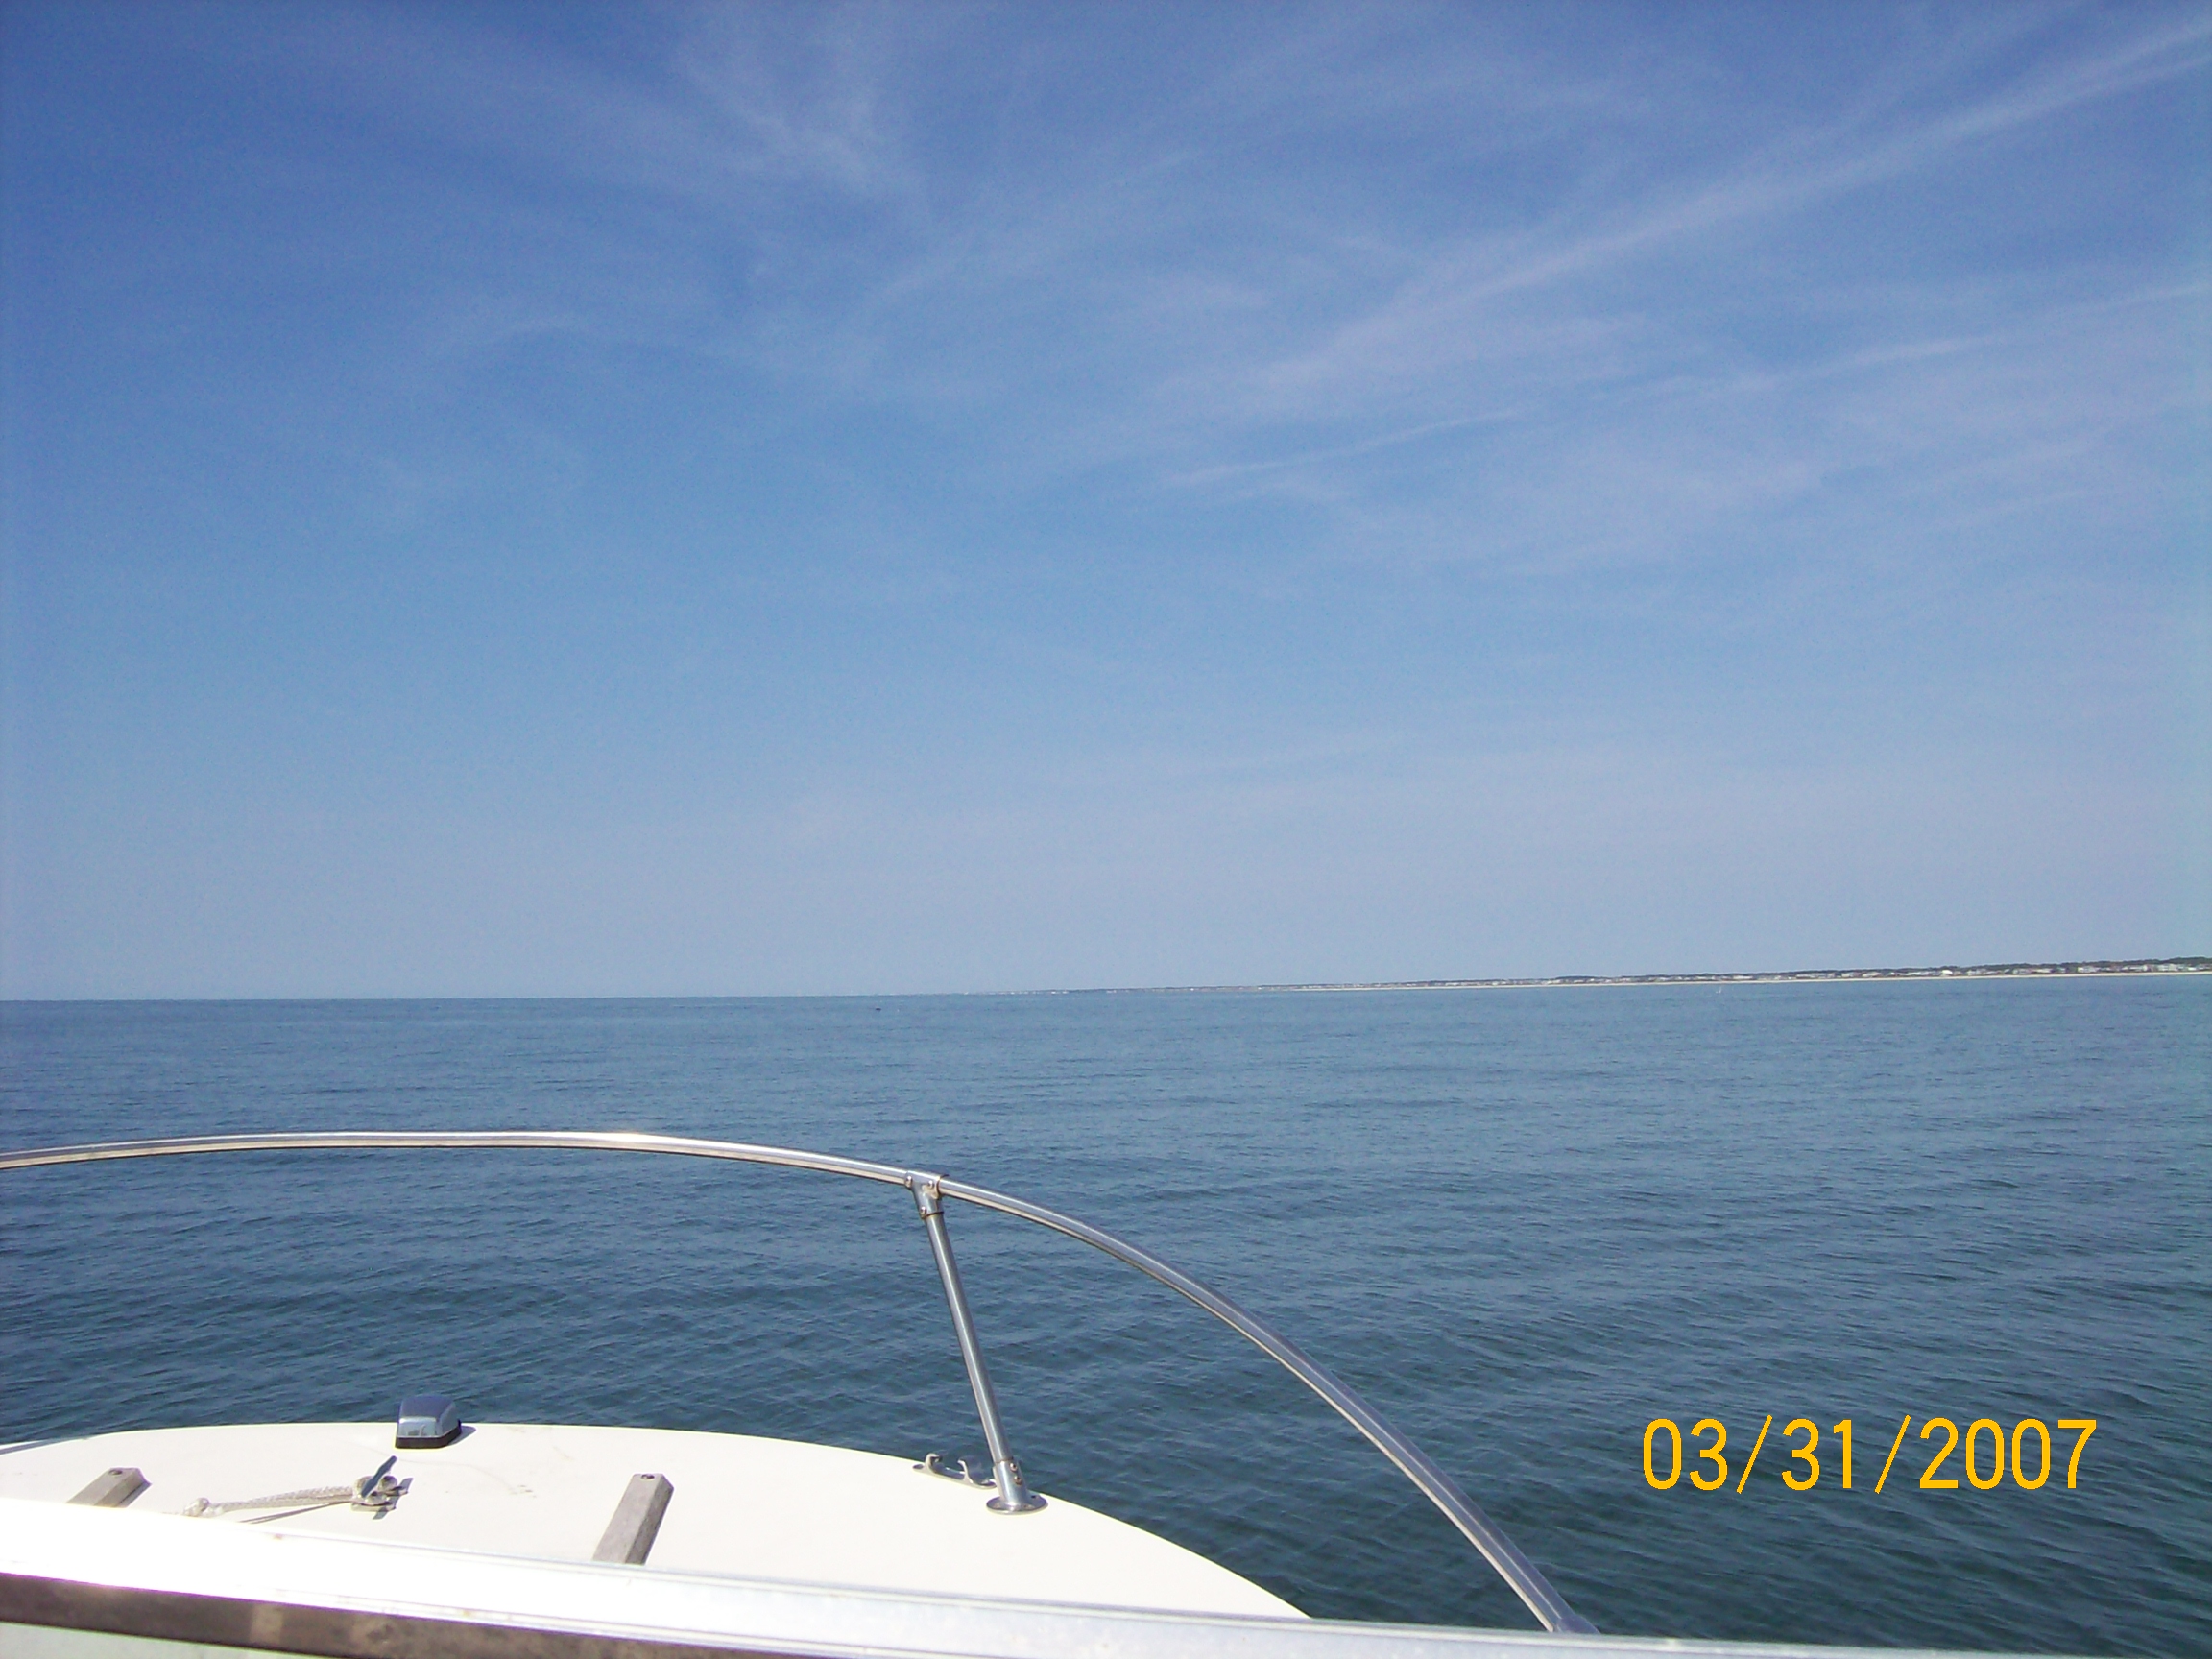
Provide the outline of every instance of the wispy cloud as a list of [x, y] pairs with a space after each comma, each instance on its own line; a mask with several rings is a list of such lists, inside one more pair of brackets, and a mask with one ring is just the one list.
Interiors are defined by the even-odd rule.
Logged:
[[1870, 134], [1863, 118], [1842, 129], [1790, 135], [1768, 153], [1722, 177], [1631, 204], [1608, 225], [1565, 235], [1552, 228], [1440, 251], [1431, 265], [1372, 310], [1336, 327], [1310, 349], [1257, 367], [1244, 386], [1250, 407], [1260, 416], [1299, 414], [1409, 378], [1424, 379], [1493, 349], [1493, 332], [1483, 325], [1498, 301], [1534, 290], [1563, 286], [1671, 249], [1934, 166], [1954, 153], [2104, 99], [2200, 70], [2212, 60], [2212, 22], [2198, 21], [2130, 38], [2081, 60], [2066, 63], [1955, 112], [1908, 124], [1900, 131]]
[[[1079, 47], [1026, 32], [1018, 14], [848, 7], [798, 13], [739, 7], [652, 13], [620, 62], [595, 60], [449, 19], [358, 16], [305, 36], [328, 74], [370, 65], [356, 94], [482, 148], [569, 193], [500, 207], [533, 259], [454, 278], [394, 359], [433, 379], [481, 373], [541, 341], [685, 354], [771, 393], [796, 420], [859, 409], [967, 434], [961, 465], [997, 493], [1111, 477], [1111, 489], [1298, 505], [1311, 517], [1298, 555], [1533, 559], [1547, 541], [1566, 566], [1598, 558], [1669, 558], [1711, 533], [1880, 466], [1982, 490], [2041, 468], [2063, 493], [2109, 490], [2126, 471], [2118, 436], [2162, 373], [2121, 324], [2091, 325], [2075, 314], [2157, 286], [2088, 246], [2030, 268], [1894, 276], [1833, 266], [1831, 240], [1891, 235], [1908, 268], [1920, 230], [1883, 227], [1880, 198], [1896, 189], [1955, 193], [2003, 174], [2008, 149], [2212, 65], [2212, 21], [2197, 11], [1961, 14], [1867, 57], [1861, 82], [1802, 120], [1756, 123], [1743, 143], [1723, 119], [1693, 145], [1679, 141], [1719, 84], [1711, 63], [1678, 50], [1564, 60], [1527, 36], [1457, 13], [1298, 12], [1279, 28], [1206, 25], [1178, 75], [1147, 84], [1127, 119], [1056, 118], [1034, 84], [1081, 88]], [[1400, 155], [1451, 159], [1376, 197], [1373, 166], [1333, 177], [1329, 157], [1388, 135]], [[2081, 327], [2110, 326], [2110, 340], [2066, 345]]]

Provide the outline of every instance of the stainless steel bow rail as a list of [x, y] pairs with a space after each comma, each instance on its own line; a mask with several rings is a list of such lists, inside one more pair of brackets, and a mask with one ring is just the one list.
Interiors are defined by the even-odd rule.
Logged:
[[1596, 1627], [1574, 1611], [1525, 1555], [1439, 1466], [1356, 1393], [1266, 1323], [1138, 1246], [1051, 1209], [932, 1173], [800, 1150], [637, 1132], [555, 1131], [346, 1132], [251, 1134], [106, 1142], [0, 1153], [0, 1170], [141, 1158], [229, 1152], [493, 1148], [654, 1153], [806, 1169], [904, 1187], [916, 1202], [942, 1282], [996, 1477], [991, 1508], [1015, 1515], [1044, 1506], [1028, 1489], [1010, 1449], [950, 1244], [942, 1200], [951, 1197], [1048, 1228], [1116, 1258], [1178, 1292], [1251, 1341], [1321, 1397], [1390, 1460], [1473, 1544], [1550, 1632], [1596, 1634]]

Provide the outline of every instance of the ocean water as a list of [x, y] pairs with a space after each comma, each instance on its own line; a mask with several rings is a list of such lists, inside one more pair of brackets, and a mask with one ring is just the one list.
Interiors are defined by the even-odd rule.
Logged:
[[[1193, 994], [805, 1000], [12, 1005], [0, 1006], [0, 1142], [10, 1146], [233, 1129], [623, 1126], [790, 1144], [939, 1169], [1070, 1212], [1147, 1246], [1276, 1323], [1425, 1446], [1607, 1632], [2089, 1653], [2208, 1653], [2212, 1638], [2212, 978], [1354, 994]], [[907, 1455], [981, 1453], [956, 1351], [910, 1200], [897, 1190], [797, 1172], [593, 1154], [274, 1154], [0, 1175], [0, 1439], [174, 1423], [385, 1417], [402, 1392], [449, 1391], [478, 1419], [633, 1423], [812, 1438]], [[1237, 1336], [1129, 1269], [1023, 1223], [955, 1207], [953, 1232], [1016, 1450], [1035, 1484], [1179, 1539], [1322, 1616], [1527, 1626], [1527, 1617], [1464, 1542], [1353, 1431]], [[2051, 1422], [2057, 1472], [2039, 1489], [1921, 1489], [1926, 1417]], [[1716, 1491], [1647, 1483], [1642, 1436], [1655, 1417], [1724, 1422], [1731, 1479]], [[1820, 1481], [1791, 1491], [1784, 1425], [1804, 1416], [1822, 1430]], [[2060, 1417], [2098, 1420], [2070, 1491]], [[1854, 1485], [1842, 1489], [1834, 1424], [1854, 1423]], [[1913, 1426], [1880, 1494], [1876, 1478], [1904, 1413]], [[1741, 1493], [1743, 1460], [1768, 1413], [1774, 1428]]]

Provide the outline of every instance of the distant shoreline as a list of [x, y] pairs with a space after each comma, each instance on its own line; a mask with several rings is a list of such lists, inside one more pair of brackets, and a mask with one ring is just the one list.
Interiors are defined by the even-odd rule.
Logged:
[[1330, 982], [1103, 988], [1091, 992], [1070, 991], [1058, 995], [1153, 993], [1285, 992], [1354, 992], [1774, 984], [1913, 981], [2004, 978], [2060, 978], [2212, 974], [2212, 957], [2193, 956], [2177, 958], [1990, 964], [1957, 966], [1618, 975], [1567, 975], [1534, 978], [1482, 978], [1360, 982]]
[[1303, 993], [1601, 988], [1607, 987], [1917, 982], [2004, 978], [2042, 979], [2212, 974], [2212, 955], [2169, 958], [1787, 971], [1369, 981], [1045, 987], [1006, 990], [918, 992], [552, 994], [285, 996], [149, 997], [0, 997], [0, 1009], [30, 1006], [292, 1003], [601, 1002], [800, 1000], [838, 999], [882, 1001], [894, 998]]

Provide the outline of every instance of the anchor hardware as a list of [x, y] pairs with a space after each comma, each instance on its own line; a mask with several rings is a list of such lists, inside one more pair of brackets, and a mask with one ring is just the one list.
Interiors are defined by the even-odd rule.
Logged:
[[255, 1517], [245, 1524], [255, 1525], [343, 1503], [371, 1514], [373, 1519], [382, 1519], [411, 1488], [412, 1479], [397, 1479], [390, 1473], [397, 1458], [389, 1455], [377, 1469], [349, 1485], [299, 1490], [245, 1500], [215, 1502], [202, 1496], [181, 1512], [187, 1517], [208, 1517], [244, 1509], [271, 1509], [284, 1512]]

